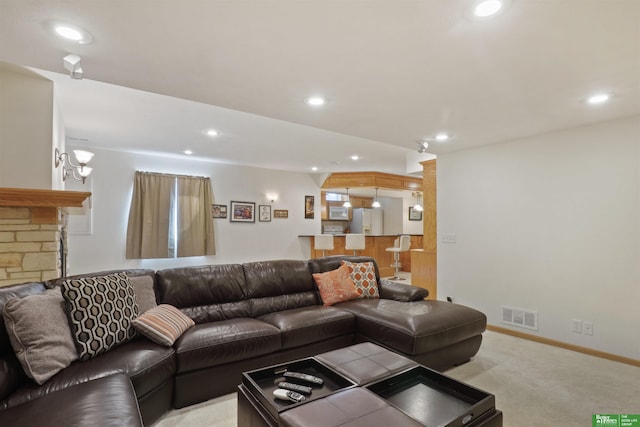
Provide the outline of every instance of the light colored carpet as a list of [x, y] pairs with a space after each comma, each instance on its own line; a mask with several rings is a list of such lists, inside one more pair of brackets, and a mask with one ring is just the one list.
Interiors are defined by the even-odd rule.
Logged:
[[[594, 413], [614, 414], [623, 413], [640, 413], [640, 368], [614, 362], [498, 333], [486, 331], [480, 352], [470, 362], [445, 372], [449, 376], [495, 395], [497, 408], [504, 412], [504, 427], [544, 427], [549, 426], [578, 427], [591, 426], [591, 418]], [[170, 412], [161, 418], [153, 427], [202, 426], [229, 427], [236, 426], [236, 397], [234, 393], [201, 404]]]

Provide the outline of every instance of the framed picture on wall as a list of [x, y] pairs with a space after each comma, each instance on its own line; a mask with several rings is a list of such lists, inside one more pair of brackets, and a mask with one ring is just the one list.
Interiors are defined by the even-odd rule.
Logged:
[[308, 195], [306, 196], [305, 197], [305, 218], [308, 219], [313, 219], [314, 217], [314, 212], [315, 208], [314, 203], [314, 196], [310, 196]]
[[413, 207], [409, 207], [409, 214], [408, 219], [411, 221], [421, 221], [422, 219], [422, 211], [415, 210]]
[[212, 205], [212, 218], [227, 218], [227, 205], [213, 204]]
[[271, 221], [271, 206], [269, 205], [259, 205], [259, 221], [262, 222], [267, 222]]
[[231, 201], [231, 212], [230, 222], [248, 222], [255, 223], [255, 203], [251, 202]]
[[288, 218], [288, 210], [274, 210], [274, 217], [277, 218]]

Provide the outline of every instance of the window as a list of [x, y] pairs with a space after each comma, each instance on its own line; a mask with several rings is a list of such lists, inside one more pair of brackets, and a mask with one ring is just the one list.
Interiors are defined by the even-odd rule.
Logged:
[[128, 222], [126, 255], [127, 259], [166, 258], [211, 255], [215, 254], [213, 227], [210, 211], [212, 198], [210, 178], [142, 172], [137, 171], [134, 180], [134, 186]]

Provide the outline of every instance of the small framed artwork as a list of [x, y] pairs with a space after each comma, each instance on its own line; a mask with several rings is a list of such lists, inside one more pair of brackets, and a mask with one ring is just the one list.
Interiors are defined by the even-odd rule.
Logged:
[[409, 207], [409, 214], [408, 219], [411, 221], [421, 221], [422, 219], [422, 211], [415, 210], [413, 207]]
[[212, 204], [212, 218], [227, 218], [227, 205]]
[[259, 221], [262, 222], [267, 222], [271, 221], [271, 206], [269, 205], [259, 205]]
[[231, 201], [231, 211], [232, 213], [230, 219], [231, 222], [248, 222], [255, 223], [255, 202], [249, 202]]
[[313, 219], [314, 217], [314, 208], [315, 210], [314, 201], [314, 196], [310, 196], [308, 195], [306, 196], [305, 197], [305, 218], [308, 219]]
[[274, 210], [274, 218], [288, 218], [288, 210]]

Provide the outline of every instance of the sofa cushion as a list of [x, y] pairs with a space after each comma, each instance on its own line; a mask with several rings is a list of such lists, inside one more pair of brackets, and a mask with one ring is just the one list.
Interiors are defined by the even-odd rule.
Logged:
[[16, 427], [82, 426], [127, 427], [143, 426], [135, 394], [130, 381], [126, 375], [118, 374], [76, 385], [60, 391], [52, 393], [19, 406], [0, 411], [0, 425]]
[[175, 343], [177, 362], [177, 372], [181, 373], [247, 359], [281, 350], [281, 337], [279, 329], [260, 320], [248, 318], [238, 318], [228, 320], [198, 324], [186, 331]]
[[251, 309], [251, 317], [256, 318], [263, 314], [319, 304], [316, 287], [306, 261], [290, 260], [267, 261], [242, 264], [246, 279], [246, 289], [247, 295], [250, 299]]
[[170, 304], [180, 309], [193, 320], [196, 324], [242, 317], [250, 317], [250, 306], [245, 293], [245, 278], [242, 266], [238, 264], [226, 264], [224, 265], [215, 265], [184, 267], [161, 270], [157, 272], [158, 303]]
[[139, 313], [144, 313], [150, 309], [157, 306], [156, 297], [154, 289], [154, 280], [152, 276], [146, 275], [142, 275], [140, 276], [128, 276], [133, 287], [139, 309]]
[[195, 325], [194, 321], [185, 315], [179, 309], [167, 304], [162, 304], [151, 309], [137, 318], [133, 320], [134, 328], [146, 337], [159, 344], [169, 347], [188, 329]]
[[133, 287], [125, 273], [116, 273], [111, 275], [65, 280], [62, 286], [62, 293], [67, 304], [67, 309], [72, 331], [77, 347], [80, 360], [87, 360], [107, 351], [132, 339], [136, 334], [131, 322], [138, 316], [138, 308]]
[[412, 356], [441, 349], [482, 333], [486, 327], [486, 317], [483, 313], [468, 307], [442, 301], [432, 300], [427, 300], [412, 302], [402, 302], [390, 300], [359, 299], [338, 304], [337, 307], [354, 313], [358, 317], [357, 326], [358, 332], [368, 338], [385, 346]]
[[345, 265], [349, 268], [350, 276], [356, 287], [357, 292], [360, 296], [360, 298], [379, 298], [379, 295], [375, 270], [374, 262], [353, 263], [345, 260], [343, 260], [341, 265]]
[[74, 340], [71, 334], [64, 306], [64, 300], [59, 289], [52, 289], [39, 294], [8, 300], [4, 307], [3, 315], [12, 346], [27, 376], [39, 384], [43, 383], [56, 373], [65, 368], [78, 358]]
[[350, 277], [350, 271], [348, 266], [344, 265], [337, 269], [323, 273], [316, 273], [312, 275], [318, 288], [322, 301], [324, 305], [332, 305], [339, 302], [347, 301], [358, 298], [360, 295]]
[[18, 389], [0, 405], [0, 410], [20, 404], [43, 396], [55, 391], [61, 390], [77, 384], [119, 373], [125, 374], [131, 379], [138, 398], [142, 397], [156, 389], [165, 382], [173, 377], [176, 365], [174, 349], [161, 346], [140, 337], [86, 361], [77, 361], [55, 375], [40, 387], [31, 381]]
[[354, 333], [356, 320], [354, 315], [334, 307], [324, 306], [313, 306], [271, 313], [258, 317], [263, 321], [275, 326], [282, 332], [282, 348], [287, 349], [301, 346], [339, 336]]

